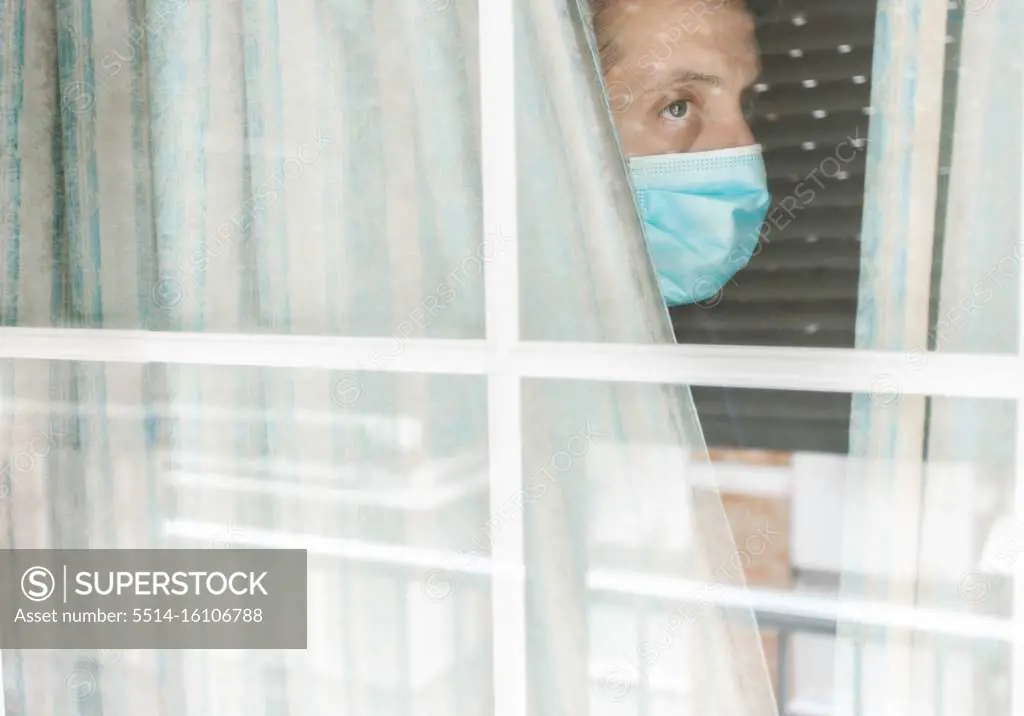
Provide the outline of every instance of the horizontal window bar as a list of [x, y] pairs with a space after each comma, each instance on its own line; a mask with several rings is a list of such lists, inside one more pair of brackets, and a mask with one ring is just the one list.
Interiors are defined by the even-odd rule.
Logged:
[[119, 363], [151, 363], [342, 370], [356, 375], [364, 371], [378, 372], [485, 376], [504, 369], [522, 377], [826, 392], [923, 395], [941, 397], [1024, 398], [1024, 355], [931, 353], [917, 350], [888, 352], [848, 349], [704, 345], [647, 345], [553, 342], [520, 342], [502, 359], [485, 340], [366, 338], [67, 329], [1, 328], [0, 333], [0, 359], [68, 360]]

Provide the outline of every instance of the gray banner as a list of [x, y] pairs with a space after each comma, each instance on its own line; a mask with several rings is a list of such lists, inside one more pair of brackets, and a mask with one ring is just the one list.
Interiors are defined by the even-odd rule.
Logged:
[[307, 646], [307, 554], [305, 550], [211, 549], [163, 549], [151, 550], [0, 550], [0, 643], [7, 649], [303, 649]]

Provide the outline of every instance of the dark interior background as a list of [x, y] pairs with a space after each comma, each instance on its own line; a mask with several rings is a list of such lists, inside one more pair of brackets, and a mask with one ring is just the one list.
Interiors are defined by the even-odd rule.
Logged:
[[[763, 146], [774, 205], [770, 213], [785, 228], [771, 229], [751, 263], [716, 297], [700, 305], [672, 308], [671, 315], [678, 342], [686, 343], [854, 348], [864, 187], [866, 144], [838, 171], [829, 157], [851, 157], [848, 138], [868, 138], [876, 0], [747, 0], [757, 17], [763, 72], [749, 111], [753, 132]], [[788, 392], [695, 387], [693, 393], [708, 446], [791, 451], [848, 452], [849, 394]], [[954, 78], [956, 39], [947, 37], [947, 78]], [[802, 181], [816, 193], [812, 201], [801, 201], [793, 192]], [[792, 219], [774, 208], [787, 197], [797, 204]], [[946, 105], [950, 107], [955, 89], [947, 81]], [[951, 8], [951, 33], [960, 26]], [[951, 135], [951, 119], [943, 127], [943, 137]], [[944, 176], [939, 176], [941, 206]]]

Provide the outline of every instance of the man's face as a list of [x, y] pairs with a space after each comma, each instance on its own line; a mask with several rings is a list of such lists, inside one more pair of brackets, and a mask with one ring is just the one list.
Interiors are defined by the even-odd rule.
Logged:
[[704, 151], [744, 146], [756, 143], [747, 122], [751, 88], [760, 71], [753, 21], [745, 10], [725, 0], [616, 0], [603, 15], [599, 29], [601, 44], [611, 43], [613, 50], [604, 78], [625, 155], [634, 156]]

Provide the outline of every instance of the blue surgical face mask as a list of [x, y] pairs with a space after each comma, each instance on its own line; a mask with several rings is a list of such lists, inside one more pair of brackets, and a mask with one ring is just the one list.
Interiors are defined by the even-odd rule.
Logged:
[[671, 306], [706, 300], [716, 295], [734, 275], [747, 264], [757, 245], [760, 230], [770, 204], [765, 167], [760, 145], [696, 153], [659, 155], [631, 158], [629, 165], [648, 244], [664, 299]]

